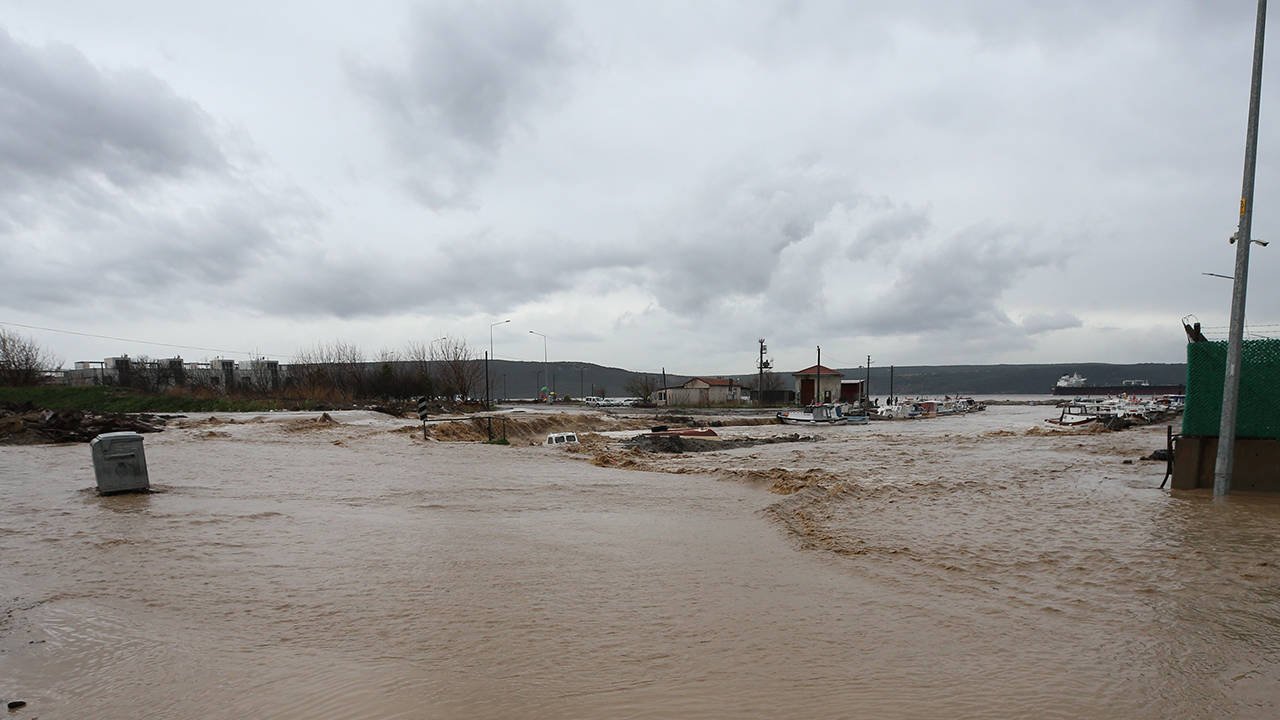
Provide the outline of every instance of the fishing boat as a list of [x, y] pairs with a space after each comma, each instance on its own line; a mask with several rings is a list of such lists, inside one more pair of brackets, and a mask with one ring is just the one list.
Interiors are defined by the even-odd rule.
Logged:
[[[803, 409], [777, 412], [776, 417], [782, 424], [808, 425], [841, 425], [850, 423], [850, 417], [844, 415], [839, 406], [831, 404], [818, 404], [808, 406]], [[864, 414], [856, 424], [862, 424], [868, 422]]]
[[1090, 423], [1102, 418], [1117, 417], [1118, 408], [1113, 404], [1109, 404], [1103, 401], [1092, 400], [1066, 402], [1060, 406], [1061, 412], [1059, 417], [1046, 419], [1047, 423], [1063, 426], [1075, 426]]
[[1146, 423], [1170, 412], [1153, 401], [1142, 399], [1136, 396], [1118, 396], [1104, 399], [1079, 399], [1060, 404], [1061, 413], [1058, 418], [1047, 418], [1047, 423], [1063, 426], [1076, 426], [1096, 421], [1125, 420], [1138, 423]]

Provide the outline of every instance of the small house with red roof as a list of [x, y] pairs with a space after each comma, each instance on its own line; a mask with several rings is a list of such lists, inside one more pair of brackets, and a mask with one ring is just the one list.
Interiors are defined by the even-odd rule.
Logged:
[[844, 375], [836, 370], [819, 365], [815, 365], [792, 374], [795, 379], [796, 396], [800, 405], [807, 405], [826, 402], [839, 402], [842, 398], [842, 383]]
[[653, 404], [660, 406], [694, 406], [737, 405], [742, 402], [744, 395], [741, 387], [736, 381], [727, 378], [695, 377], [676, 387], [661, 388], [653, 393]]

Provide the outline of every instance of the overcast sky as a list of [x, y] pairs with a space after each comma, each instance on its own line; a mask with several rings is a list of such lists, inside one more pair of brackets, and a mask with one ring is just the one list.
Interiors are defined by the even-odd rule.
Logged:
[[[506, 2], [224, 2], [7, 0], [0, 18], [0, 322], [283, 357], [333, 339], [357, 344], [369, 355], [450, 334], [486, 350], [492, 322], [496, 357], [541, 361], [545, 333], [550, 358], [683, 373], [750, 373], [763, 336], [780, 370], [810, 365], [819, 344], [825, 365], [986, 363], [1183, 361], [1182, 316], [1193, 312], [1207, 326], [1226, 326], [1231, 284], [1201, 272], [1231, 273], [1242, 171], [1255, 7], [1253, 0], [1092, 2]], [[1254, 235], [1278, 236], [1275, 203], [1280, 155], [1280, 78], [1264, 79]], [[67, 363], [122, 353], [199, 359], [217, 354], [11, 327], [40, 341]], [[1252, 252], [1249, 321], [1280, 323], [1279, 245]]]

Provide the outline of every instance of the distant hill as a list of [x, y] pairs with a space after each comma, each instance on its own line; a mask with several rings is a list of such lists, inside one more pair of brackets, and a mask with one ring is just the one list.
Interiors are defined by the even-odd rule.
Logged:
[[[1139, 379], [1154, 384], [1185, 384], [1186, 366], [1181, 363], [1112, 364], [1102, 363], [1067, 364], [903, 366], [893, 369], [893, 390], [895, 394], [1049, 394], [1060, 376], [1074, 372], [1086, 376], [1090, 384], [1119, 386], [1124, 380]], [[577, 398], [588, 396], [628, 396], [627, 385], [642, 375], [647, 376], [655, 387], [662, 387], [661, 373], [639, 373], [625, 369], [575, 361], [543, 363], [534, 361], [493, 360], [489, 366], [493, 398], [534, 398], [544, 384], [562, 396]], [[871, 373], [871, 395], [880, 396], [889, 394], [889, 367], [873, 367]], [[732, 377], [750, 388], [755, 385], [757, 375], [705, 374], [709, 376]], [[667, 386], [679, 385], [694, 376], [680, 373], [666, 373]], [[782, 388], [793, 389], [792, 369], [776, 372]], [[864, 378], [867, 372], [861, 368], [837, 368], [848, 379]]]
[[[1105, 363], [902, 366], [893, 368], [893, 392], [897, 394], [1049, 394], [1061, 375], [1078, 373], [1086, 377], [1090, 385], [1119, 385], [1125, 380], [1144, 380], [1152, 384], [1181, 384], [1186, 382], [1186, 365], [1182, 363], [1113, 364]], [[552, 362], [549, 368], [558, 394], [579, 397], [589, 395], [623, 396], [631, 380], [640, 374], [628, 370], [581, 362]], [[494, 397], [534, 397], [543, 369], [543, 363], [499, 360], [491, 364]], [[880, 396], [889, 394], [889, 368], [872, 366], [870, 394]], [[867, 372], [861, 368], [838, 368], [849, 379], [864, 378]], [[667, 373], [667, 385], [680, 385], [693, 375]], [[794, 382], [789, 373], [796, 369], [776, 372], [786, 389], [792, 388]], [[724, 374], [750, 386], [755, 385], [756, 375]], [[644, 373], [661, 386], [661, 376], [655, 373]]]
[[[1090, 385], [1119, 385], [1125, 380], [1144, 380], [1152, 384], [1181, 384], [1186, 382], [1186, 363], [1150, 363], [1134, 364], [1074, 363], [1065, 364], [905, 366], [893, 368], [893, 393], [898, 394], [1049, 394], [1060, 376], [1077, 372], [1086, 377]], [[873, 366], [870, 375], [870, 394], [874, 396], [890, 394], [890, 368]], [[841, 368], [847, 380], [867, 377], [865, 368]]]

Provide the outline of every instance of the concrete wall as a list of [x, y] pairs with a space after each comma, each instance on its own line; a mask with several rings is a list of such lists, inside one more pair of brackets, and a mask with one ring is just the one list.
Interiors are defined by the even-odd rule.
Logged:
[[[1231, 490], [1280, 492], [1280, 441], [1272, 439], [1236, 438], [1236, 453]], [[1177, 439], [1172, 487], [1178, 489], [1212, 488], [1217, 449], [1217, 437], [1185, 436]]]

